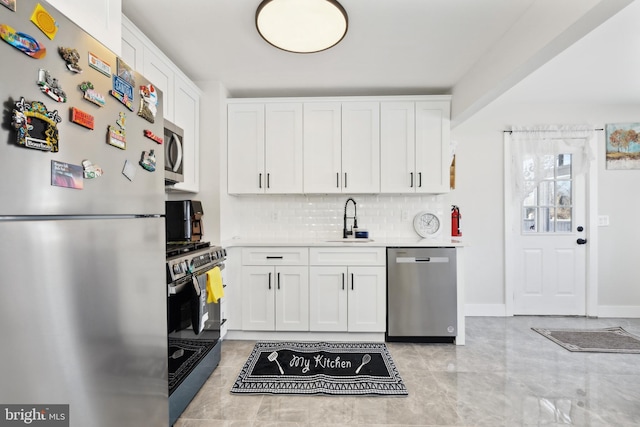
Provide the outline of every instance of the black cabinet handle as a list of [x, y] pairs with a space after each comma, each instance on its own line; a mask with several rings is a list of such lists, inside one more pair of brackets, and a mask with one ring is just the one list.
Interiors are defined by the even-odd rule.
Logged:
[[351, 277], [351, 288], [353, 292], [354, 289], [354, 275], [352, 272]]
[[277, 276], [277, 288], [279, 291], [280, 287], [280, 274], [278, 271]]
[[339, 172], [337, 172], [336, 175], [336, 188], [339, 188]]
[[345, 273], [342, 273], [342, 290], [346, 289], [345, 288]]
[[412, 171], [410, 174], [410, 187], [413, 188], [414, 184], [414, 174]]
[[419, 179], [419, 183], [418, 187], [422, 187], [422, 174], [420, 171], [418, 174]]
[[283, 256], [266, 256], [266, 259], [283, 259]]
[[270, 173], [267, 173], [267, 180], [266, 182], [267, 188], [270, 188]]
[[262, 173], [259, 173], [259, 187], [261, 190], [262, 186]]
[[271, 274], [273, 273], [269, 272], [268, 275], [268, 288], [270, 291], [271, 287]]
[[347, 174], [345, 171], [344, 178], [344, 188], [347, 188]]

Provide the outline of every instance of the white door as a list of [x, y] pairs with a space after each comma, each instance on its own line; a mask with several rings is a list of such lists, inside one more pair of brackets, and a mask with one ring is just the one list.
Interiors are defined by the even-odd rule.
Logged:
[[342, 189], [341, 142], [341, 104], [337, 102], [321, 102], [317, 103], [304, 103], [303, 149], [304, 163], [303, 167], [304, 181], [304, 193], [341, 193]]
[[309, 287], [308, 268], [297, 266], [282, 266], [275, 269], [275, 304], [276, 308], [275, 315], [275, 328], [279, 331], [309, 331]]
[[266, 185], [265, 168], [265, 117], [264, 104], [228, 104], [228, 116], [227, 129], [228, 193], [233, 194], [249, 194], [264, 193]]
[[[513, 315], [586, 315], [586, 245], [587, 235], [585, 174], [579, 174], [581, 157], [576, 149], [558, 141], [558, 154], [549, 154], [544, 156], [542, 181], [525, 181], [527, 195], [524, 199], [508, 191], [511, 206], [507, 210], [508, 219], [506, 256], [507, 272], [507, 289], [513, 289]], [[528, 167], [524, 165], [522, 170], [511, 170], [511, 174], [520, 173]]]
[[373, 267], [357, 266], [359, 267], [348, 267], [348, 330], [351, 332], [384, 332], [386, 327], [386, 267]]
[[448, 166], [451, 162], [450, 157], [450, 101], [425, 101], [415, 103], [415, 148], [416, 170], [416, 193], [444, 193], [450, 191], [450, 171]]
[[341, 266], [313, 267], [309, 267], [310, 295], [309, 301], [310, 311], [310, 331], [347, 331], [347, 267]]
[[381, 162], [380, 166], [381, 174], [381, 193], [414, 193], [419, 179], [415, 170], [415, 102], [381, 102], [381, 124]]
[[380, 119], [378, 102], [344, 102], [342, 106], [342, 193], [380, 193]]
[[274, 267], [268, 266], [243, 266], [242, 271], [242, 330], [258, 330], [273, 331], [275, 326], [275, 286]]

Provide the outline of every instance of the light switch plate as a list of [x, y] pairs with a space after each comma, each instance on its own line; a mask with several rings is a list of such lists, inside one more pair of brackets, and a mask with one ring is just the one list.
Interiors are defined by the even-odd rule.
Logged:
[[609, 216], [607, 215], [602, 215], [598, 216], [598, 226], [609, 226], [610, 222], [609, 221]]

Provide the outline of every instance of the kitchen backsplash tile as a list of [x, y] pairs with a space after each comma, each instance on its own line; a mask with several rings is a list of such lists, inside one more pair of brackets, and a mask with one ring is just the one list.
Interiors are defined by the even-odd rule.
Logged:
[[[321, 239], [342, 238], [344, 207], [347, 199], [352, 196], [357, 203], [358, 226], [368, 230], [372, 238], [405, 238], [418, 237], [413, 228], [413, 218], [418, 212], [426, 210], [439, 214], [443, 220], [443, 236], [448, 236], [450, 228], [450, 207], [448, 195], [439, 195], [392, 196], [384, 195], [287, 195], [249, 196], [233, 197], [231, 201], [236, 222], [241, 225], [239, 235], [233, 237], [267, 239], [271, 238], [284, 239], [310, 238]], [[350, 203], [348, 215], [353, 215], [353, 207]]]

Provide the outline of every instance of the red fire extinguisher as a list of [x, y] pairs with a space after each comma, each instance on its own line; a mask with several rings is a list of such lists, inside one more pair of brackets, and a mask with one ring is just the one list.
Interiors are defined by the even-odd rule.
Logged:
[[458, 206], [454, 205], [452, 205], [451, 218], [451, 236], [456, 237], [462, 236], [462, 234], [460, 228], [460, 222], [461, 216], [460, 211]]

